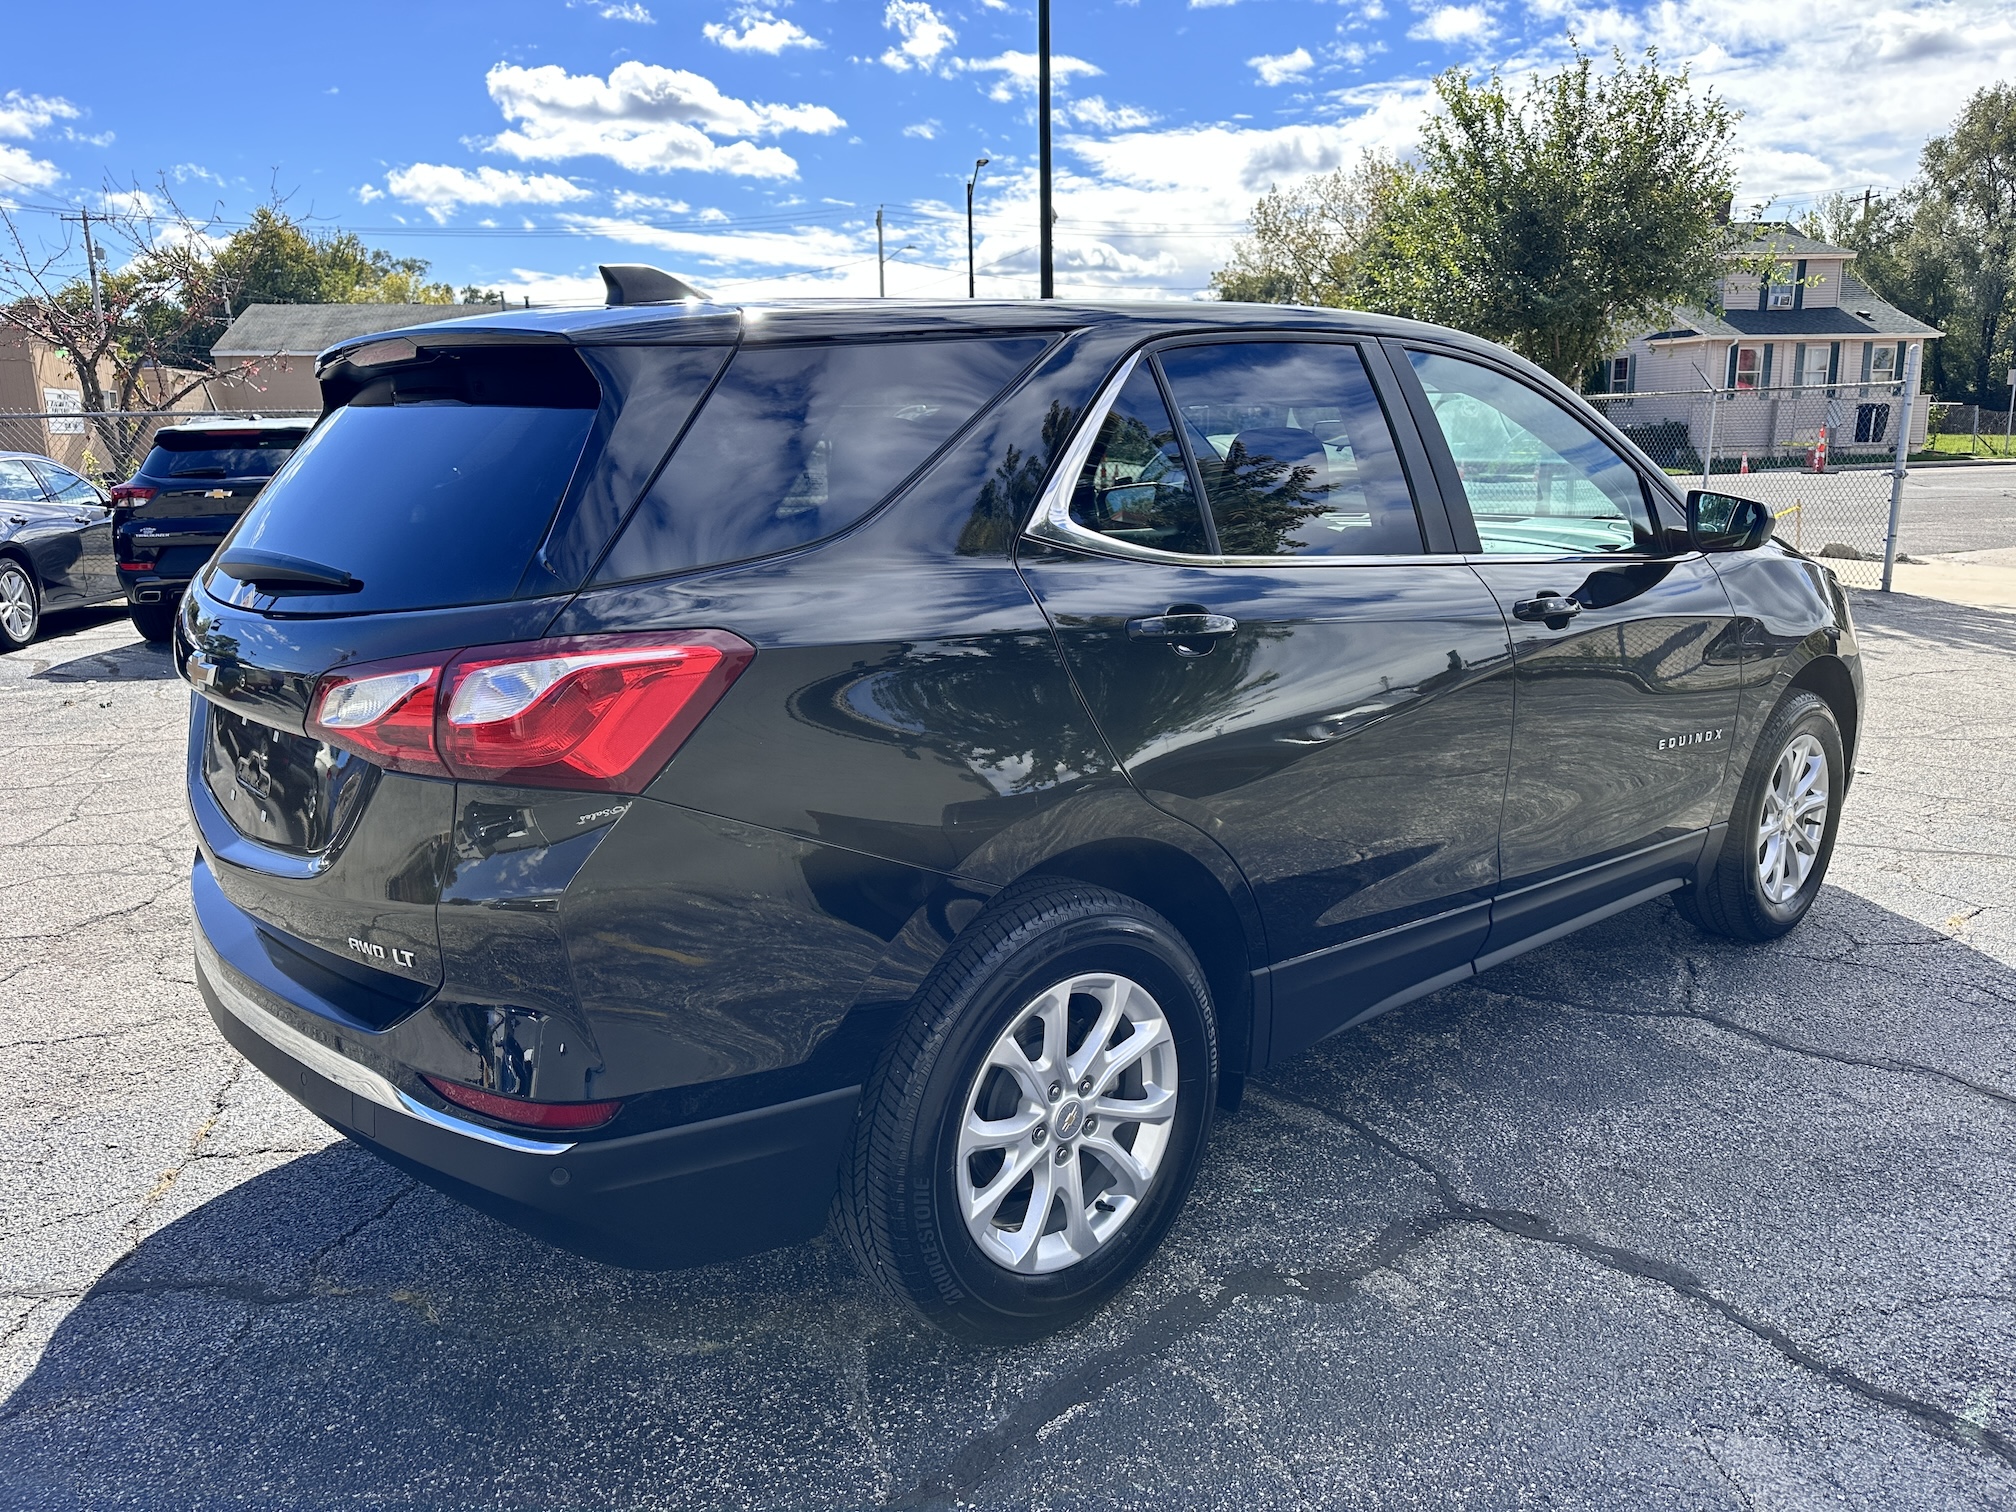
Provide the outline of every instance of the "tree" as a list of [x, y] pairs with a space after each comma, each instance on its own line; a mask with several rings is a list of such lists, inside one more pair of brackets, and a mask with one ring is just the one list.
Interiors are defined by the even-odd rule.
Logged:
[[[1577, 49], [1570, 66], [1515, 93], [1501, 76], [1451, 70], [1434, 81], [1440, 112], [1427, 120], [1414, 162], [1356, 171], [1370, 198], [1362, 213], [1323, 215], [1327, 199], [1309, 192], [1264, 220], [1256, 206], [1255, 235], [1216, 283], [1221, 291], [1266, 292], [1262, 272], [1276, 275], [1278, 288], [1315, 289], [1325, 303], [1342, 303], [1454, 325], [1505, 343], [1568, 382], [1576, 382], [1592, 364], [1681, 305], [1709, 303], [1733, 240], [1726, 213], [1736, 184], [1731, 152], [1737, 113], [1710, 90], [1696, 95], [1686, 70], [1666, 71], [1652, 51], [1634, 65], [1619, 52], [1607, 74]], [[1310, 225], [1337, 229], [1315, 259], [1320, 274], [1304, 277]]]
[[1212, 291], [1223, 300], [1329, 306], [1350, 304], [1356, 293], [1363, 252], [1396, 169], [1389, 161], [1368, 153], [1357, 165], [1338, 168], [1286, 189], [1273, 188], [1256, 203], [1251, 216], [1252, 236], [1236, 246], [1229, 265], [1212, 275]]
[[1993, 404], [2007, 395], [2003, 375], [2016, 360], [2016, 185], [2016, 84], [1999, 84], [1979, 90], [1962, 109], [1948, 133], [1930, 139], [1921, 151], [1919, 171], [1901, 193], [1891, 198], [1837, 196], [1818, 205], [1808, 218], [1808, 228], [1858, 252], [1854, 272], [1880, 296], [1947, 332], [1945, 340], [1931, 344], [1931, 385], [1940, 395]]
[[[65, 354], [77, 372], [83, 408], [98, 434], [91, 449], [107, 472], [129, 471], [152, 436], [154, 422], [115, 416], [167, 412], [217, 378], [257, 370], [255, 361], [220, 370], [208, 355], [230, 320], [252, 303], [454, 303], [457, 295], [449, 283], [426, 283], [427, 262], [368, 247], [353, 232], [310, 232], [276, 202], [256, 209], [250, 222], [223, 238], [215, 221], [185, 214], [165, 184], [153, 191], [130, 190], [106, 194], [107, 212], [91, 212], [89, 260], [82, 222], [66, 219], [54, 240], [32, 240], [12, 213], [0, 207], [0, 327]], [[467, 302], [502, 304], [501, 290], [463, 289]]]

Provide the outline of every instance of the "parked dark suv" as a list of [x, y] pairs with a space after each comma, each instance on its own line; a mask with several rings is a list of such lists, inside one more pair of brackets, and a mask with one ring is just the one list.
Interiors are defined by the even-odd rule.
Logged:
[[1758, 505], [1686, 495], [1573, 394], [1495, 346], [1439, 328], [1340, 312], [1214, 304], [894, 304], [727, 308], [691, 303], [457, 320], [332, 348], [320, 366], [328, 412], [186, 595], [176, 653], [194, 687], [188, 762], [200, 989], [225, 1036], [333, 1126], [440, 1188], [581, 1253], [649, 1267], [695, 1262], [806, 1238], [836, 1217], [861, 1264], [925, 1317], [972, 1338], [1021, 1339], [1058, 1327], [1109, 1297], [1157, 1246], [1189, 1191], [1217, 1105], [1319, 1038], [1664, 893], [1703, 929], [1758, 941], [1793, 928], [1821, 886], [1851, 770], [1862, 678], [1845, 599], [1827, 571], [1776, 542]]
[[231, 420], [182, 423], [160, 429], [137, 474], [113, 488], [113, 534], [118, 573], [137, 629], [145, 640], [165, 643], [171, 636], [177, 604], [189, 581], [308, 432], [308, 420]]

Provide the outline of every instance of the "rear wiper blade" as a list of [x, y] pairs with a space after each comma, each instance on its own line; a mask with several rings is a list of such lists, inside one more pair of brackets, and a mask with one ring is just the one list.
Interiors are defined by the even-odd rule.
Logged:
[[345, 571], [301, 558], [250, 548], [234, 548], [218, 559], [215, 566], [235, 578], [256, 587], [319, 588], [336, 592], [355, 592], [362, 588], [362, 581]]

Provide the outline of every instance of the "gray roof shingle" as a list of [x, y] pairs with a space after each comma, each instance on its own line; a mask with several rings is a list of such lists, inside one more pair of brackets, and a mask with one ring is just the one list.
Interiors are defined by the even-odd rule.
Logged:
[[1939, 338], [1944, 332], [1907, 314], [1880, 298], [1851, 274], [1843, 272], [1839, 307], [1765, 311], [1752, 309], [1730, 310], [1715, 314], [1692, 308], [1676, 311], [1672, 326], [1646, 337], [1652, 341], [1687, 340], [1701, 337], [1771, 339], [1828, 338]]
[[1786, 222], [1762, 222], [1736, 226], [1736, 230], [1748, 238], [1737, 249], [1739, 253], [1753, 256], [1767, 254], [1792, 259], [1821, 257], [1851, 259], [1857, 255], [1853, 250], [1834, 246], [1805, 235]]
[[211, 349], [214, 358], [237, 358], [279, 355], [313, 356], [337, 342], [381, 331], [473, 315], [498, 313], [497, 305], [437, 304], [251, 304], [231, 324]]

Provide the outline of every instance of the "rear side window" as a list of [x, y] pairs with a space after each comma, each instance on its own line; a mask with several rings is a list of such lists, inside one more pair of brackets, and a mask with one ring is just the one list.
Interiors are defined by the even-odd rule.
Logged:
[[1334, 343], [1246, 342], [1168, 350], [1159, 357], [1198, 464], [1223, 554], [1237, 556], [1416, 555], [1424, 550], [1420, 525], [1384, 414], [1355, 346]]
[[353, 612], [431, 608], [510, 599], [542, 541], [596, 426], [600, 387], [574, 352], [492, 349], [442, 355], [361, 386], [316, 428], [248, 511], [232, 544], [340, 569], [363, 582], [358, 592], [313, 597], [314, 610]]
[[650, 577], [769, 554], [822, 539], [858, 521], [882, 501], [1000, 392], [1050, 344], [1046, 337], [858, 343], [788, 348], [744, 348], [736, 356], [596, 574], [598, 583]]
[[205, 433], [187, 436], [170, 433], [159, 436], [142, 470], [152, 478], [266, 478], [276, 474], [303, 439], [304, 431], [249, 431], [232, 433]]

